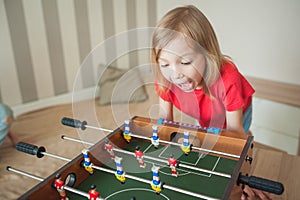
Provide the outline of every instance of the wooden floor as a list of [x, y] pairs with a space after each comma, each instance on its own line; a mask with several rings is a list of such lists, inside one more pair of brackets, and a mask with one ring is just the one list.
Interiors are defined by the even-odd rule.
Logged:
[[252, 171], [253, 175], [266, 178], [272, 180], [280, 182], [284, 185], [285, 189], [284, 193], [281, 195], [273, 195], [273, 199], [277, 200], [281, 200], [298, 199], [300, 195], [300, 181], [299, 183], [300, 175], [300, 170], [299, 172], [300, 164], [300, 157], [288, 154], [286, 152], [276, 149], [260, 144], [255, 143], [254, 148], [255, 146], [253, 154], [254, 159]]

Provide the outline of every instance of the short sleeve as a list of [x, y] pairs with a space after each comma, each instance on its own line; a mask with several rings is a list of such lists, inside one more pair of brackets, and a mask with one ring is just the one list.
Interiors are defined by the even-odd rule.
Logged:
[[224, 104], [227, 111], [233, 111], [238, 110], [238, 109], [247, 107], [251, 101], [254, 90], [247, 80], [239, 73], [237, 72], [229, 81], [228, 79], [225, 85], [225, 93]]
[[156, 81], [155, 83], [156, 91], [159, 97], [165, 101], [171, 102], [171, 97], [170, 95], [171, 91], [165, 92], [167, 91], [165, 91], [161, 88], [160, 87], [158, 83]]

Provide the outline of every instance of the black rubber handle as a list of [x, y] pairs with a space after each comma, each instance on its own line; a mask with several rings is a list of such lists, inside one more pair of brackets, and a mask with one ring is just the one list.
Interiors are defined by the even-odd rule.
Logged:
[[16, 149], [23, 152], [28, 154], [35, 155], [39, 158], [43, 157], [44, 156], [42, 152], [46, 152], [46, 150], [43, 146], [39, 147], [34, 145], [22, 142], [18, 142], [16, 146]]
[[245, 176], [240, 174], [238, 179], [238, 183], [248, 185], [249, 187], [264, 191], [272, 193], [279, 195], [283, 193], [284, 191], [284, 187], [282, 183], [273, 181], [271, 180], [261, 178], [254, 176]]
[[75, 128], [82, 128], [80, 129], [85, 130], [86, 128], [87, 122], [85, 121], [81, 122], [80, 120], [73, 119], [65, 117], [61, 120], [61, 122], [62, 124], [68, 126]]

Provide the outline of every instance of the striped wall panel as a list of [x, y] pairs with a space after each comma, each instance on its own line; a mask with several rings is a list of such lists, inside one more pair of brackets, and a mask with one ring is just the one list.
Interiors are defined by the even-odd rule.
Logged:
[[[88, 60], [87, 64], [93, 66], [88, 70], [84, 70], [77, 76], [78, 70], [88, 54], [100, 43], [113, 36], [130, 29], [153, 26], [156, 22], [156, 1], [150, 0], [65, 0], [37, 0], [33, 1], [19, 0], [0, 0], [0, 62], [0, 101], [12, 106], [35, 102], [43, 99], [73, 92], [75, 82], [79, 88], [83, 89], [94, 87], [97, 83], [99, 62], [97, 58]], [[133, 67], [148, 59], [148, 53], [142, 52], [131, 52], [114, 60], [113, 64], [121, 68], [128, 68]], [[108, 57], [117, 58], [118, 52], [130, 47], [138, 40], [138, 36], [132, 35], [129, 41], [114, 41], [112, 45], [105, 48], [103, 64], [110, 60]]]
[[4, 4], [4, 1], [0, 1], [0, 38], [0, 63], [1, 61], [0, 70], [0, 85], [1, 101], [12, 104], [17, 104], [22, 103], [22, 99], [20, 86], [17, 71], [15, 65], [15, 61], [12, 48], [11, 37], [8, 22], [7, 15]]

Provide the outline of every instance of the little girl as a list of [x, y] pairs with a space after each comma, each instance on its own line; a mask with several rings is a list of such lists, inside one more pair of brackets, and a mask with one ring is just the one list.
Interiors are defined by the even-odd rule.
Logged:
[[230, 58], [222, 54], [214, 30], [206, 17], [194, 6], [178, 7], [170, 11], [159, 21], [152, 38], [152, 62], [157, 64], [154, 69], [156, 80], [157, 91], [160, 97], [160, 105], [162, 109], [160, 116], [169, 120], [173, 120], [173, 105], [186, 114], [198, 120], [199, 124], [204, 127], [212, 126], [221, 128], [240, 133], [248, 133], [251, 122], [252, 114], [252, 97], [254, 90], [244, 77], [240, 73]]
[[[254, 90], [242, 74], [240, 74], [237, 68], [230, 58], [222, 54], [214, 31], [208, 20], [203, 13], [193, 6], [185, 6], [176, 8], [168, 12], [158, 23], [154, 31], [152, 39], [152, 61], [154, 64], [154, 71], [156, 79], [156, 89], [160, 98], [160, 117], [164, 118], [168, 120], [173, 120], [173, 106], [197, 120], [201, 126], [206, 127], [212, 126], [243, 134], [248, 133], [252, 117], [252, 97]], [[260, 191], [252, 190], [246, 187], [245, 191], [248, 195], [242, 195], [242, 198], [254, 198], [256, 194], [263, 199], [268, 199], [270, 195]]]

